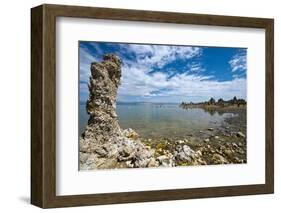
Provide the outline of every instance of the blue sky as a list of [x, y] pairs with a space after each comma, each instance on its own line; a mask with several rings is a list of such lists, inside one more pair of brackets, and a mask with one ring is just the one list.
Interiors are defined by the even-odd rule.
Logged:
[[155, 102], [178, 103], [184, 101], [188, 102], [191, 101], [196, 102], [208, 100], [211, 97], [217, 98], [229, 99], [235, 96], [246, 99], [246, 83], [247, 61], [247, 49], [243, 48], [215, 47], [183, 46], [161, 45], [137, 44], [99, 42], [79, 41], [79, 52], [80, 62], [79, 66], [80, 82], [80, 101], [85, 102], [88, 97], [88, 89], [87, 85], [90, 74], [90, 63], [96, 61], [101, 61], [104, 54], [109, 53], [113, 53], [119, 56], [123, 62], [121, 84], [118, 90], [117, 102]]

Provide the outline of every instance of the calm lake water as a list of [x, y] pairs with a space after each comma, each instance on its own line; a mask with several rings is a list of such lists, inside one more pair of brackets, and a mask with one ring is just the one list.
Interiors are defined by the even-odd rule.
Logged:
[[[216, 112], [212, 114], [201, 109], [188, 109], [188, 110], [180, 108], [178, 104], [164, 104], [142, 103], [133, 103], [127, 104], [117, 104], [117, 113], [120, 125], [124, 129], [129, 128], [133, 129], [144, 138], [167, 137], [167, 138], [176, 137], [183, 137], [196, 131], [204, 130], [211, 127], [220, 126], [226, 117], [233, 116], [233, 113], [227, 113], [219, 114]], [[79, 132], [82, 133], [89, 117], [86, 112], [85, 105], [81, 103], [80, 107], [79, 124]]]

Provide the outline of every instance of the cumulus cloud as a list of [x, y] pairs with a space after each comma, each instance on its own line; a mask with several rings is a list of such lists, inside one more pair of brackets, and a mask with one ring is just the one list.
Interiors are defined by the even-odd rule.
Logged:
[[201, 48], [197, 47], [183, 47], [177, 46], [155, 45], [143, 45], [133, 44], [129, 44], [125, 46], [122, 47], [124, 48], [127, 53], [131, 53], [135, 55], [136, 57], [136, 61], [138, 66], [144, 66], [148, 68], [155, 67], [161, 68], [165, 66], [167, 64], [175, 60], [182, 59], [189, 59], [200, 54], [201, 54]]
[[246, 71], [247, 67], [247, 57], [246, 50], [241, 50], [236, 54], [235, 54], [229, 62], [229, 63], [231, 67], [232, 72], [242, 71]]
[[86, 80], [87, 82], [90, 72], [90, 66], [92, 62], [97, 61], [97, 58], [92, 55], [88, 49], [84, 47], [80, 47], [79, 55], [80, 64], [79, 62], [80, 74], [80, 80]]
[[164, 73], [155, 73], [152, 75], [148, 75], [140, 70], [134, 69], [126, 70], [125, 68], [123, 82], [118, 92], [119, 101], [129, 101], [128, 98], [136, 97], [138, 101], [167, 102], [194, 101], [202, 101], [207, 100], [211, 97], [229, 99], [233, 97], [233, 96], [246, 97], [246, 79], [238, 78], [231, 81], [225, 81], [221, 82], [213, 80], [213, 76], [203, 76], [193, 75], [185, 73], [181, 74], [177, 74], [170, 78]]
[[205, 68], [203, 68], [202, 63], [194, 62], [193, 62], [189, 64], [188, 63], [187, 68], [190, 73], [195, 72], [193, 73], [197, 73], [205, 71]]
[[[241, 51], [234, 55], [229, 62], [230, 67], [232, 72], [235, 72], [236, 77], [231, 80], [225, 81], [218, 81], [212, 75], [204, 73], [205, 69], [197, 59], [203, 54], [203, 48], [198, 47], [184, 46], [147, 45], [133, 44], [114, 44], [115, 53], [123, 60], [122, 71], [121, 85], [118, 91], [118, 101], [125, 102], [143, 101], [158, 102], [204, 101], [211, 97], [229, 99], [235, 96], [246, 98], [246, 79], [240, 76], [239, 72], [246, 69], [246, 52]], [[80, 93], [82, 97], [86, 97], [88, 92], [87, 83], [90, 73], [90, 64], [94, 61], [98, 61], [96, 55], [102, 55], [106, 52], [97, 45], [91, 43], [91, 47], [95, 49], [97, 54], [94, 56], [86, 46], [80, 46]], [[180, 67], [168, 66], [168, 65], [180, 61], [184, 61]]]
[[80, 97], [83, 99], [87, 98], [88, 94], [88, 85], [87, 87], [89, 77], [90, 75], [90, 66], [93, 61], [97, 61], [97, 58], [92, 55], [89, 50], [85, 47], [80, 47], [79, 52], [79, 69], [80, 87]]

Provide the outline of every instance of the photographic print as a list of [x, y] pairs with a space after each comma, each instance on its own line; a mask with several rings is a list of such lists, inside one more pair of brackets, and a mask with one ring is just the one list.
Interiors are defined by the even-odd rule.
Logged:
[[79, 170], [162, 167], [197, 166], [206, 165], [238, 164], [247, 163], [247, 123], [246, 119], [247, 105], [247, 48], [239, 47], [216, 47], [184, 45], [120, 43], [111, 42], [79, 41], [79, 166]]
[[43, 208], [65, 207], [190, 199], [265, 194], [274, 193], [274, 20], [269, 18], [260, 18], [153, 11], [43, 4], [31, 9], [31, 191], [31, 204]]

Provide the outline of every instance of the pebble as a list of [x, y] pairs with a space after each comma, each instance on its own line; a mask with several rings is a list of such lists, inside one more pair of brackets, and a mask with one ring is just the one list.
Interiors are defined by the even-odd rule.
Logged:
[[[186, 142], [182, 140], [178, 140], [177, 142], [178, 144], [182, 144]], [[188, 141], [187, 140], [187, 142], [188, 142]]]
[[231, 150], [228, 149], [224, 151], [225, 155], [229, 157], [231, 157], [232, 153]]
[[236, 143], [232, 143], [232, 145], [234, 148], [238, 148], [238, 145]]
[[202, 154], [201, 150], [199, 150], [195, 153], [199, 156], [202, 156]]
[[239, 150], [238, 152], [239, 154], [243, 154], [246, 153], [242, 150]]
[[238, 132], [237, 131], [236, 136], [244, 138], [246, 137], [242, 132]]
[[224, 164], [229, 162], [222, 156], [218, 154], [214, 154], [212, 159], [215, 163]]

